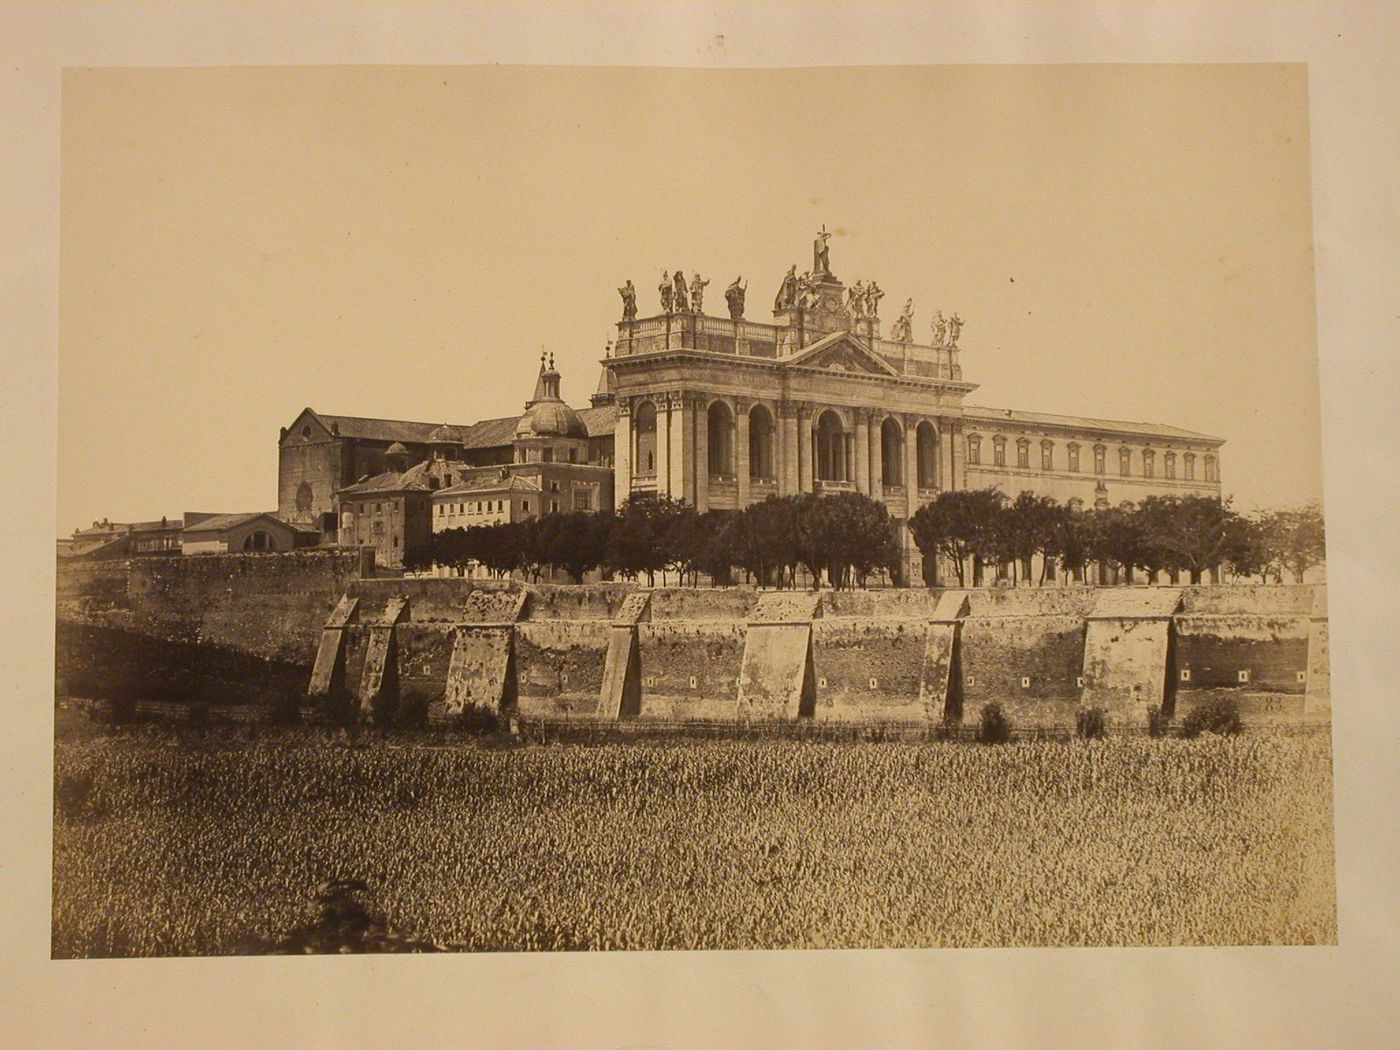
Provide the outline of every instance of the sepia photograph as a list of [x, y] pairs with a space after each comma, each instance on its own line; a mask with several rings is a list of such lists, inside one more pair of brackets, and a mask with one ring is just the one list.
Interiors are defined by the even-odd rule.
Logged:
[[710, 69], [484, 65], [71, 67], [62, 72], [51, 948], [52, 959], [388, 953], [1337, 945], [1339, 937], [1308, 66], [1263, 62]]

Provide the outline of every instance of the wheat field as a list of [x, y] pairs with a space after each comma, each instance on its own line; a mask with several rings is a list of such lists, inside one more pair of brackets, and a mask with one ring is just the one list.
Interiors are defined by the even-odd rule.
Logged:
[[1326, 734], [1016, 743], [1005, 745], [719, 740], [489, 747], [384, 741], [339, 744], [284, 738], [153, 737], [117, 732], [60, 740], [56, 749], [53, 926], [54, 957], [223, 955], [307, 921], [313, 889], [327, 878], [362, 879], [371, 905], [391, 927], [451, 950], [695, 949], [1075, 945], [1335, 944], [1330, 741]]

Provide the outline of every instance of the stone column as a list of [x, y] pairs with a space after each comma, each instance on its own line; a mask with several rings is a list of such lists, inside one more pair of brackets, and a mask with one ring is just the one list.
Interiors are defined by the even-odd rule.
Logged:
[[707, 398], [701, 397], [695, 403], [693, 414], [694, 446], [693, 462], [694, 470], [694, 505], [697, 513], [704, 513], [708, 508], [709, 452], [708, 438], [708, 426], [709, 420], [708, 411], [701, 411], [701, 407], [706, 404]]
[[683, 499], [693, 503], [694, 447], [691, 437], [693, 420], [693, 403], [690, 397], [682, 395], [673, 399], [671, 414], [672, 436], [670, 452], [671, 458], [671, 494], [674, 498]]
[[778, 487], [780, 495], [790, 495], [799, 491], [800, 474], [798, 452], [800, 434], [796, 406], [788, 401], [779, 405], [779, 442]]
[[884, 497], [883, 490], [884, 482], [880, 419], [877, 413], [873, 413], [868, 423], [870, 452], [870, 479], [871, 493], [874, 498], [882, 502]]
[[853, 411], [855, 431], [855, 479], [858, 491], [871, 496], [870, 469], [869, 428], [865, 409]]
[[671, 495], [671, 404], [669, 395], [661, 395], [655, 399], [657, 414], [656, 437], [656, 495], [661, 496]]
[[[911, 520], [919, 506], [919, 497], [917, 447], [917, 417], [905, 416], [902, 421], [904, 426], [904, 459], [903, 470], [906, 496], [905, 523]], [[912, 533], [906, 525], [902, 530], [901, 546], [905, 553], [906, 584], [910, 586], [922, 586], [921, 570], [922, 560], [921, 555], [913, 541]]]
[[965, 445], [963, 429], [960, 421], [946, 418], [939, 430], [941, 454], [940, 452], [941, 468], [939, 482], [941, 490], [950, 491], [965, 487]]
[[614, 433], [614, 491], [613, 500], [614, 506], [620, 505], [631, 493], [631, 454], [632, 448], [631, 407], [628, 399], [621, 399], [618, 406], [618, 415]]
[[742, 400], [736, 400], [735, 407], [734, 473], [736, 480], [736, 508], [741, 509], [749, 502], [750, 480], [750, 461], [749, 454], [750, 436], [748, 411], [750, 406]]
[[799, 403], [795, 414], [799, 439], [798, 446], [799, 492], [813, 492], [814, 488], [816, 450], [812, 422], [812, 414], [809, 407]]

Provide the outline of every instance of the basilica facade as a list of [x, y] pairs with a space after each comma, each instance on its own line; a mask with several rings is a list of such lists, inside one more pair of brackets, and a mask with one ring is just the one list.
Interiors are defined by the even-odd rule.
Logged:
[[613, 462], [617, 495], [659, 493], [687, 501], [701, 511], [737, 509], [776, 494], [858, 492], [883, 502], [896, 520], [903, 550], [902, 576], [906, 581], [938, 580], [939, 567], [924, 567], [905, 522], [942, 490], [995, 487], [1012, 497], [1027, 490], [1078, 506], [1130, 506], [1149, 495], [1220, 495], [1219, 438], [1157, 423], [1137, 423], [972, 406], [964, 400], [977, 387], [963, 376], [960, 317], [936, 315], [929, 343], [914, 341], [910, 300], [885, 335], [879, 313], [883, 294], [874, 281], [847, 286], [832, 272], [824, 232], [813, 245], [813, 269], [799, 276], [789, 269], [774, 300], [771, 323], [745, 319], [746, 286], [736, 280], [725, 292], [728, 317], [701, 310], [704, 281], [667, 274], [659, 288], [660, 312], [639, 317], [632, 282], [622, 287], [623, 311], [613, 352], [602, 364], [610, 371], [616, 415]]

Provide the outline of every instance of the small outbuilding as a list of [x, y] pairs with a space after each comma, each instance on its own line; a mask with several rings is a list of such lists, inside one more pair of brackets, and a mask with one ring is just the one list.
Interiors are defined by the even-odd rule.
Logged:
[[184, 554], [260, 552], [283, 552], [316, 545], [320, 536], [315, 527], [284, 522], [269, 511], [237, 514], [188, 514], [181, 535], [181, 547]]

